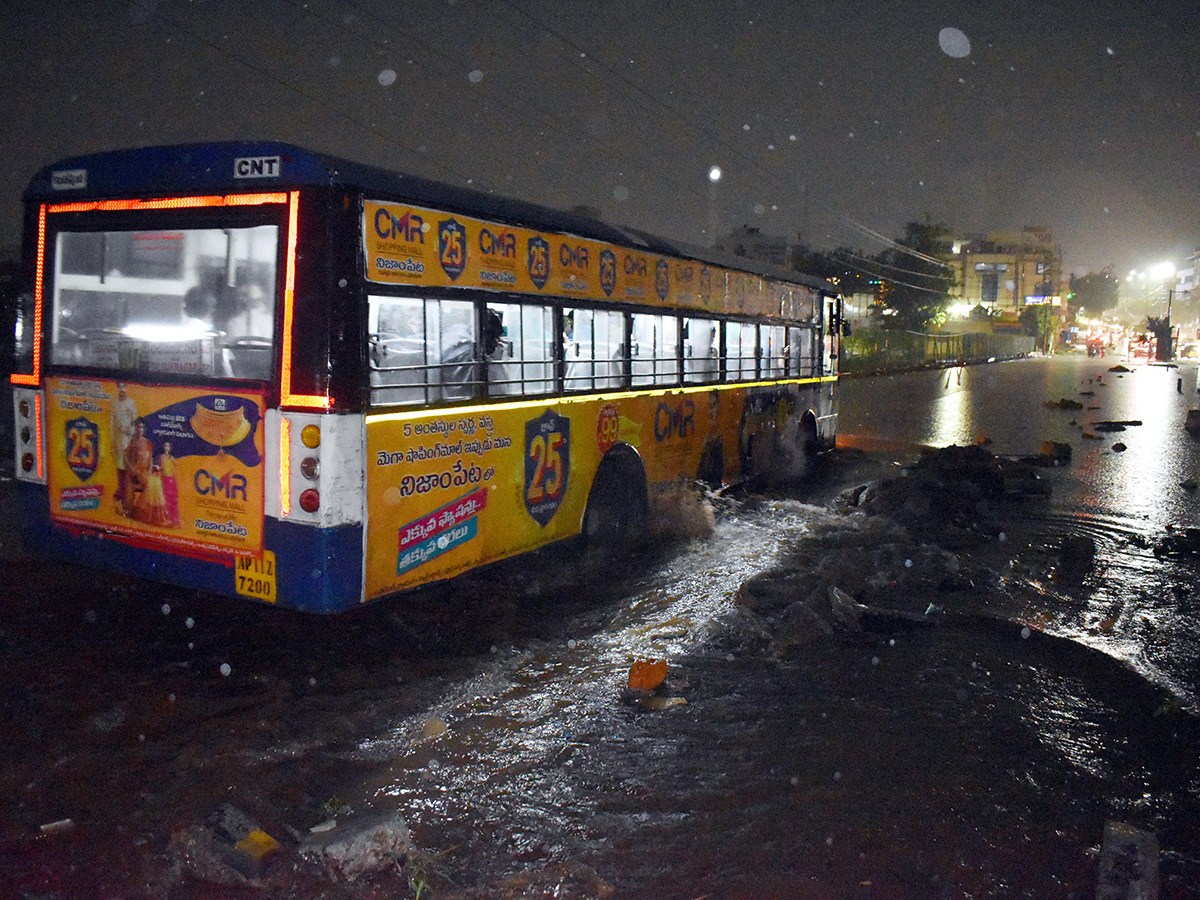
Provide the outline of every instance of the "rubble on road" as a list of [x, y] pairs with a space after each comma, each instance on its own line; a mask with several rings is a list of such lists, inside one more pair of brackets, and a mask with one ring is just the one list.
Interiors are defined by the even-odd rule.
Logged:
[[[927, 451], [899, 477], [845, 491], [838, 503], [859, 516], [817, 528], [794, 546], [779, 568], [755, 575], [740, 586], [736, 599], [740, 617], [724, 623], [730, 631], [739, 630], [743, 639], [767, 644], [776, 656], [788, 656], [809, 643], [841, 634], [883, 634], [935, 626], [945, 608], [974, 600], [995, 575], [960, 552], [1005, 541], [1005, 520], [1018, 513], [1028, 497], [1044, 497], [1048, 492], [1033, 463], [999, 458], [979, 446], [953, 446]], [[1082, 543], [1064, 550], [1069, 577], [1082, 580], [1092, 564]]]
[[364, 876], [403, 866], [416, 851], [404, 818], [395, 811], [382, 811], [364, 814], [338, 823], [335, 828], [309, 834], [299, 845], [299, 855], [314, 865], [330, 880], [354, 881]]

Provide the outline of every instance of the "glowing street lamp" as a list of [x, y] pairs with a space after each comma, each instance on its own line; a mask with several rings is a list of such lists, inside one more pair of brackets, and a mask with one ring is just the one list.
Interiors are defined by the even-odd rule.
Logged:
[[717, 240], [717, 197], [716, 192], [718, 183], [724, 175], [719, 165], [713, 164], [708, 171], [708, 179], [710, 183], [709, 192], [709, 245], [714, 246]]

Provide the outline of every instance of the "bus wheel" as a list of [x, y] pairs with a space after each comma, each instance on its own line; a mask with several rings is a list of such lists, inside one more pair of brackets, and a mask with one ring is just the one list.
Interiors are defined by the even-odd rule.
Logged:
[[809, 410], [801, 418], [796, 430], [796, 444], [792, 477], [796, 479], [801, 479], [808, 475], [811, 467], [820, 449], [820, 445], [818, 440], [816, 418]]
[[588, 557], [610, 557], [634, 550], [644, 542], [648, 529], [649, 518], [646, 480], [640, 459], [632, 449], [614, 448], [599, 465], [589, 496], [582, 527]]
[[723, 447], [719, 441], [714, 440], [708, 444], [703, 453], [697, 473], [697, 480], [708, 486], [712, 491], [722, 488], [724, 477]]

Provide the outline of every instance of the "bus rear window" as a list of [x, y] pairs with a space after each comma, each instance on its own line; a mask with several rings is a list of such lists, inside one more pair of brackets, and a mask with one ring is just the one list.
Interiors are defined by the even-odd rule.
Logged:
[[274, 356], [276, 274], [278, 251], [278, 226], [264, 225], [255, 227], [124, 231], [59, 232], [54, 246], [51, 363], [58, 365], [95, 367], [141, 374], [176, 374], [265, 380], [271, 376]]

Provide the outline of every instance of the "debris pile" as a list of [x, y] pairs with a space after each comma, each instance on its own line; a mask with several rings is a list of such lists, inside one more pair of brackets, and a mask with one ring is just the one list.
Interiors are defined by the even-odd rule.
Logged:
[[977, 445], [963, 447], [952, 445], [942, 449], [924, 451], [918, 461], [899, 478], [884, 481], [862, 492], [858, 505], [868, 514], [885, 516], [915, 533], [951, 549], [962, 549], [978, 541], [981, 536], [997, 536], [1002, 532], [1005, 507], [1015, 497], [1047, 495], [1048, 489], [1030, 463], [1000, 458]]

